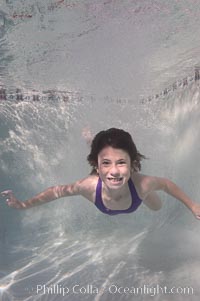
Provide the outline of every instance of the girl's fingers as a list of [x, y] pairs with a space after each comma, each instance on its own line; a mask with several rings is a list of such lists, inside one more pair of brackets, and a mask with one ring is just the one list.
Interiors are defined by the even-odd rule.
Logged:
[[2, 192], [1, 191], [1, 196], [8, 196], [12, 194], [13, 194], [12, 190], [7, 190]]

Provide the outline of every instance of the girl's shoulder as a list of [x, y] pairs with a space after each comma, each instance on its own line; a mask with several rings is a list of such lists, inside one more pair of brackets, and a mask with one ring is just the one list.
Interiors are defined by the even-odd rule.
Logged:
[[134, 172], [131, 176], [131, 178], [140, 196], [144, 197], [151, 189], [152, 185], [155, 180], [155, 177], [153, 176], [146, 175], [139, 172]]
[[146, 183], [150, 181], [151, 181], [151, 179], [152, 177], [148, 175], [143, 174], [139, 172], [136, 172], [132, 173], [131, 177], [132, 181], [136, 182], [137, 184]]
[[165, 190], [166, 184], [167, 186], [168, 179], [161, 177], [151, 176], [138, 173], [133, 173], [133, 174], [131, 177], [137, 189], [139, 190], [140, 194], [144, 196], [153, 191], [158, 190]]
[[96, 188], [98, 180], [98, 175], [90, 175], [78, 181], [77, 182], [78, 187], [79, 191], [80, 194], [91, 201], [93, 201], [95, 192], [96, 192]]

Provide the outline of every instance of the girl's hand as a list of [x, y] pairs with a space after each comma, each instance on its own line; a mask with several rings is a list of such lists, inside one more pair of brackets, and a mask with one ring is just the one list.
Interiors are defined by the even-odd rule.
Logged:
[[1, 192], [1, 196], [6, 197], [7, 197], [6, 201], [9, 207], [11, 207], [17, 209], [25, 209], [25, 204], [16, 199], [12, 191], [10, 190], [5, 191]]
[[196, 218], [200, 220], [200, 204], [195, 203], [195, 205], [194, 203], [191, 209], [192, 212]]
[[92, 134], [91, 131], [89, 127], [84, 127], [86, 128], [83, 128], [82, 132], [82, 136], [86, 141], [88, 145], [91, 145], [93, 137], [92, 138]]

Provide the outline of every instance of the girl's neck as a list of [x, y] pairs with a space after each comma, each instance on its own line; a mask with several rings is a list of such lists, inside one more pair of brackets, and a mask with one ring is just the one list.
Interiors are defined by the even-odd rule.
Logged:
[[120, 188], [118, 189], [110, 189], [109, 187], [105, 186], [105, 185], [102, 181], [102, 192], [105, 197], [106, 195], [106, 198], [112, 200], [119, 201], [123, 198], [125, 198], [129, 195], [130, 191], [129, 193], [129, 188], [128, 183], [127, 183]]

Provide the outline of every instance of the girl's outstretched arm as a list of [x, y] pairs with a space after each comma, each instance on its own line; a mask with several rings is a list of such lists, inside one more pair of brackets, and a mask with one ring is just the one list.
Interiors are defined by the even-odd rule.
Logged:
[[168, 179], [164, 178], [152, 177], [150, 177], [150, 188], [152, 191], [157, 190], [162, 190], [172, 196], [181, 201], [194, 215], [197, 219], [200, 219], [200, 204], [199, 204], [195, 202], [188, 196], [174, 183]]
[[34, 206], [41, 205], [48, 202], [64, 197], [76, 195], [80, 194], [80, 181], [77, 181], [76, 183], [68, 185], [62, 185], [50, 187], [48, 188], [44, 191], [38, 194], [32, 198], [25, 201], [24, 202], [20, 201], [16, 198], [11, 190], [9, 190], [1, 192], [1, 196], [5, 197], [7, 198], [6, 203], [7, 201], [8, 206], [12, 207], [16, 209], [26, 209], [30, 208]]

